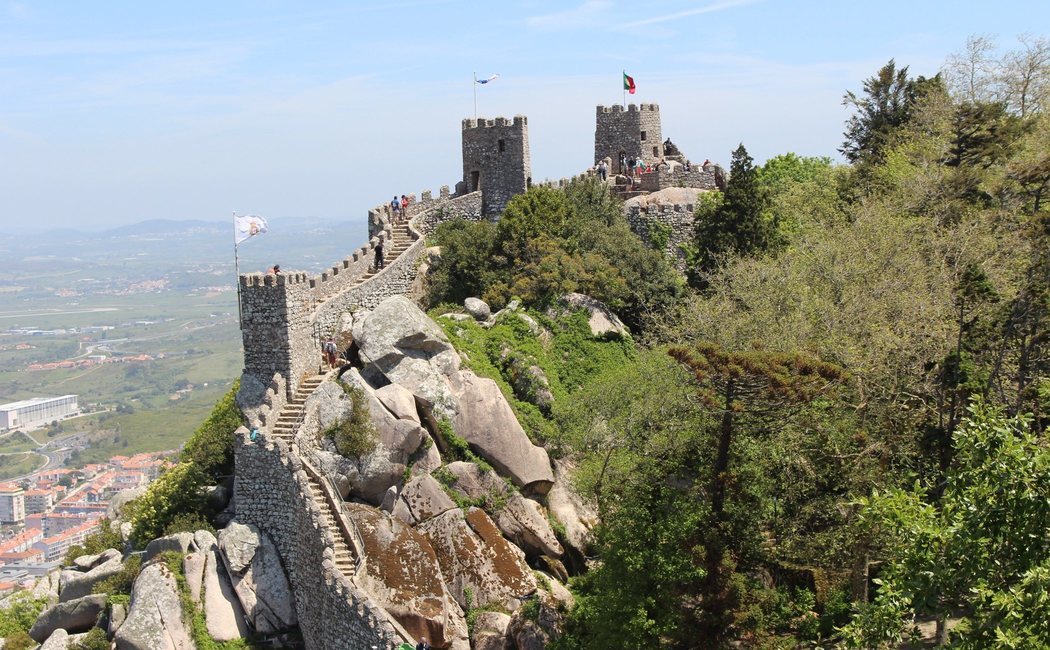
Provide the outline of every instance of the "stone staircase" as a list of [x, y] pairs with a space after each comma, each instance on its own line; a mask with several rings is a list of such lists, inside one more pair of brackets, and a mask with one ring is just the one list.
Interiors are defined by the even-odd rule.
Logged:
[[[410, 233], [407, 222], [397, 223], [392, 225], [392, 238], [384, 248], [384, 262], [387, 267], [415, 242]], [[350, 288], [360, 286], [376, 275], [380, 271], [370, 267], [369, 271], [357, 279]]]
[[649, 192], [644, 190], [634, 189], [637, 185], [637, 178], [633, 186], [628, 177], [620, 175], [611, 177], [610, 188], [613, 194], [624, 200], [640, 196], [649, 194]]
[[[336, 519], [336, 514], [324, 496], [324, 488], [317, 477], [308, 471], [307, 475], [309, 479], [308, 488], [310, 497], [321, 511], [325, 527], [331, 532], [334, 540], [334, 564], [338, 570], [348, 577], [355, 576], [357, 564], [355, 555], [350, 544], [343, 533]], [[305, 402], [314, 391], [327, 379], [329, 375], [314, 375], [303, 380], [294, 395], [281, 410], [271, 431], [274, 438], [282, 440], [294, 451], [292, 441], [303, 421], [305, 414]]]

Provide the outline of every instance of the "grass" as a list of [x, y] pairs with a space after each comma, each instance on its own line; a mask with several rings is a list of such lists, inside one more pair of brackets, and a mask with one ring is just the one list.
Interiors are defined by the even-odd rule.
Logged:
[[230, 383], [222, 384], [215, 383], [205, 389], [194, 391], [189, 399], [154, 408], [147, 406], [130, 413], [112, 413], [105, 417], [99, 416], [95, 421], [94, 438], [90, 447], [81, 451], [70, 459], [70, 466], [76, 466], [106, 460], [115, 455], [131, 455], [136, 453], [168, 450], [180, 447], [200, 423], [206, 419], [215, 404], [229, 387]]
[[39, 446], [39, 443], [25, 433], [20, 431], [15, 431], [0, 438], [0, 454], [6, 454], [30, 451]]
[[28, 452], [19, 454], [0, 455], [0, 480], [6, 480], [30, 473], [43, 466], [46, 461], [45, 457], [35, 453]]
[[507, 317], [491, 328], [484, 328], [473, 321], [453, 321], [443, 318], [435, 319], [443, 328], [455, 348], [464, 357], [464, 365], [480, 375], [494, 380], [507, 399], [523, 427], [533, 441], [540, 443], [558, 437], [555, 425], [537, 406], [516, 396], [512, 384], [512, 376], [517, 367], [538, 366], [543, 370], [556, 404], [571, 404], [571, 394], [607, 370], [631, 363], [638, 356], [632, 340], [604, 339], [591, 336], [587, 315], [580, 311], [554, 320], [535, 312], [529, 314], [553, 335], [548, 340], [533, 334], [524, 320], [511, 316]]

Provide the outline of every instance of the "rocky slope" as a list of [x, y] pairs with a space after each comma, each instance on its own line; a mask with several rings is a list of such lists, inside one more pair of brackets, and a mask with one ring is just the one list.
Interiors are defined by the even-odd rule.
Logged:
[[[557, 632], [572, 598], [563, 584], [585, 553], [594, 516], [575, 495], [568, 481], [569, 468], [550, 459], [547, 451], [530, 440], [496, 383], [469, 370], [440, 327], [408, 299], [395, 296], [371, 311], [344, 316], [340, 340], [353, 342], [351, 358], [360, 359], [319, 384], [305, 404], [305, 416], [292, 444], [297, 453], [330, 478], [360, 534], [365, 558], [355, 582], [415, 639], [426, 637], [435, 648], [535, 649], [544, 647]], [[95, 627], [118, 649], [186, 649], [214, 643], [264, 640], [277, 647], [295, 647], [296, 600], [276, 545], [263, 530], [239, 522], [231, 503], [217, 520], [226, 525], [215, 534], [201, 529], [152, 540], [144, 551], [130, 552], [129, 543], [77, 561], [41, 580], [35, 591], [49, 602], [29, 633], [43, 648], [74, 648]], [[470, 300], [465, 313], [448, 315], [489, 325], [505, 319], [522, 319], [538, 337], [545, 334], [532, 318], [512, 307], [494, 314], [481, 301]], [[364, 422], [358, 453], [340, 453], [332, 432], [350, 421]], [[566, 307], [592, 309], [594, 333], [605, 336], [622, 324], [607, 322], [601, 305], [584, 297], [568, 297]], [[122, 576], [132, 579], [120, 593], [106, 593]], [[367, 417], [355, 419], [355, 394]], [[127, 535], [129, 526], [114, 518], [113, 527]], [[118, 495], [116, 503], [136, 495]]]

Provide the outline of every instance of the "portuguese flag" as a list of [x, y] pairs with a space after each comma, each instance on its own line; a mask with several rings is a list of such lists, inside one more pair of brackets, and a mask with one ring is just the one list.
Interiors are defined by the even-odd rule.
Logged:
[[635, 94], [636, 90], [636, 86], [633, 78], [624, 71], [623, 74], [623, 88], [630, 94]]

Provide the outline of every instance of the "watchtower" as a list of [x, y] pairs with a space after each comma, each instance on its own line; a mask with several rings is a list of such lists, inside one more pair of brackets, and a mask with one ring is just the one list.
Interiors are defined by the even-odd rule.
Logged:
[[630, 104], [624, 109], [621, 105], [605, 106], [597, 106], [595, 140], [595, 164], [607, 156], [613, 161], [612, 168], [614, 172], [627, 173], [619, 168], [621, 153], [628, 159], [639, 158], [648, 163], [658, 161], [664, 157], [659, 104]]
[[462, 125], [463, 182], [468, 192], [482, 190], [482, 214], [491, 219], [498, 218], [512, 196], [525, 192], [531, 184], [531, 165], [526, 116], [517, 115], [511, 120], [501, 117], [493, 119], [464, 119]]

